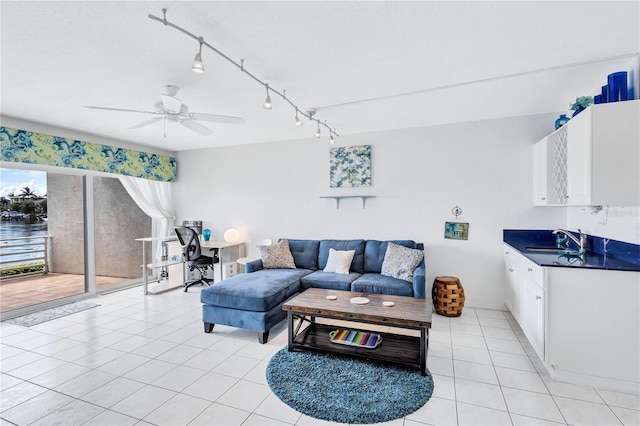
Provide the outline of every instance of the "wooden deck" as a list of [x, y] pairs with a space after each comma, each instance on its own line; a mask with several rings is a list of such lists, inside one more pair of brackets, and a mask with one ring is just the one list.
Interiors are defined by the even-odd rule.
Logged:
[[[70, 296], [84, 293], [84, 275], [53, 273], [10, 278], [3, 278], [0, 282], [0, 312], [2, 313]], [[112, 285], [130, 281], [130, 279], [124, 278], [109, 277], [97, 276], [96, 283], [98, 289], [104, 288]]]

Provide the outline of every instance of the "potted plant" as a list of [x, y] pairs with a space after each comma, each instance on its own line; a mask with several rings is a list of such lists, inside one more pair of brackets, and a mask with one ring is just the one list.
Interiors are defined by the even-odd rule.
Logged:
[[591, 96], [580, 96], [582, 97], [577, 97], [575, 102], [574, 103], [570, 105], [570, 109], [574, 111], [573, 115], [572, 116], [574, 117], [589, 106], [593, 104], [593, 97]]

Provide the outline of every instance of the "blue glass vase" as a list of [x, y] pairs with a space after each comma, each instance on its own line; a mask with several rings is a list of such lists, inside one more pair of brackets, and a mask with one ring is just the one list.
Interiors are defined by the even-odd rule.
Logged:
[[565, 115], [567, 114], [561, 114], [557, 120], [556, 118], [555, 125], [555, 129], [557, 129], [566, 124], [570, 119], [570, 118]]
[[208, 229], [204, 229], [202, 233], [204, 241], [209, 241], [211, 235], [211, 231]]
[[608, 102], [624, 101], [627, 100], [627, 72], [622, 71], [613, 73], [608, 76]]

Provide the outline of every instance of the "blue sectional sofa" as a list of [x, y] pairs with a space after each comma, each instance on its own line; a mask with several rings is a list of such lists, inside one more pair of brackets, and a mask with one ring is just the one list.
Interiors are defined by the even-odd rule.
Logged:
[[[424, 257], [413, 271], [412, 282], [380, 274], [389, 242], [411, 249], [424, 250], [423, 244], [408, 240], [398, 240], [384, 241], [356, 239], [352, 240], [287, 240], [295, 265], [294, 269], [265, 269], [261, 259], [246, 263], [246, 274], [240, 274], [203, 289], [200, 294], [203, 305], [203, 319], [205, 332], [210, 333], [216, 323], [258, 331], [260, 343], [265, 343], [268, 339], [269, 330], [286, 317], [286, 312], [282, 310], [282, 305], [289, 299], [298, 293], [311, 287], [350, 291], [367, 294], [386, 294], [426, 298], [425, 264]], [[355, 250], [348, 274], [324, 272], [329, 257], [330, 249], [342, 251]]]

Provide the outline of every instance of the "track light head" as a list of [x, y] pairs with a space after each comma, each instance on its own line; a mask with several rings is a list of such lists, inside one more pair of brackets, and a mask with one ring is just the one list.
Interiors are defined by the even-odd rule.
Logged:
[[321, 134], [319, 126], [318, 129], [316, 131], [315, 136], [316, 138], [320, 138]]
[[299, 119], [298, 114], [298, 109], [296, 106], [296, 110], [295, 121], [296, 126], [302, 126], [303, 124], [301, 120]]
[[192, 71], [198, 73], [203, 73], [204, 71], [204, 66], [202, 62], [201, 54], [200, 53], [196, 54], [196, 55], [192, 64]]
[[334, 146], [335, 142], [333, 135], [331, 133], [330, 137], [329, 142], [332, 146], [333, 144]]
[[199, 47], [199, 51], [196, 55], [192, 64], [192, 71], [198, 73], [203, 73], [204, 71], [204, 66], [202, 60], [201, 54], [202, 50], [203, 39], [202, 36], [199, 40], [200, 44]]
[[272, 102], [269, 93], [269, 87], [267, 83], [265, 86], [266, 87], [267, 95], [264, 102], [263, 107], [265, 109], [271, 110], [272, 108]]

